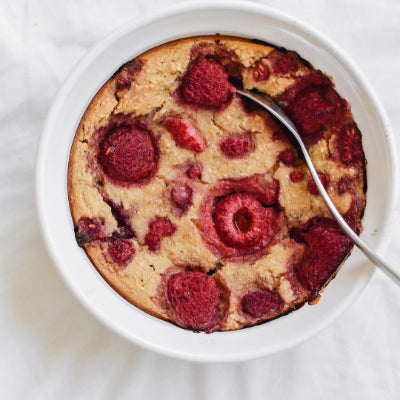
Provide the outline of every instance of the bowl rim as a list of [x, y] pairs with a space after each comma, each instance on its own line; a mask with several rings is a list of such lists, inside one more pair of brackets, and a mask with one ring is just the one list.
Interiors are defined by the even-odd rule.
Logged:
[[164, 347], [140, 337], [134, 337], [105, 316], [102, 312], [91, 304], [75, 287], [65, 273], [61, 265], [55, 248], [51, 246], [50, 233], [45, 219], [46, 211], [42, 200], [44, 161], [48, 142], [52, 132], [52, 127], [56, 120], [62, 105], [71, 89], [85, 69], [104, 49], [129, 32], [140, 28], [161, 18], [170, 17], [178, 13], [217, 9], [250, 12], [261, 14], [267, 17], [271, 17], [283, 23], [296, 25], [296, 29], [306, 32], [334, 53], [335, 58], [347, 66], [368, 95], [368, 99], [375, 108], [385, 128], [385, 134], [390, 156], [388, 160], [392, 173], [388, 191], [387, 212], [380, 231], [376, 246], [377, 250], [382, 251], [386, 244], [390, 229], [390, 215], [393, 211], [399, 192], [396, 183], [398, 179], [397, 158], [393, 134], [387, 114], [375, 92], [361, 70], [348, 55], [323, 33], [286, 13], [265, 5], [256, 3], [236, 0], [226, 3], [222, 0], [215, 1], [196, 1], [180, 3], [160, 10], [153, 14], [140, 18], [133, 18], [96, 43], [82, 58], [73, 69], [59, 90], [46, 118], [43, 131], [38, 145], [36, 158], [35, 187], [36, 208], [39, 218], [40, 228], [44, 242], [53, 262], [69, 288], [84, 306], [99, 320], [113, 331], [133, 342], [148, 349], [170, 356], [197, 362], [222, 362], [243, 361], [257, 358], [280, 351], [293, 346], [305, 340], [323, 329], [341, 314], [360, 294], [367, 284], [374, 273], [374, 268], [369, 271], [369, 275], [349, 297], [326, 319], [324, 324], [320, 324], [289, 343], [278, 345], [273, 349], [260, 354], [260, 349], [242, 354], [227, 354], [223, 357], [216, 357], [184, 352], [174, 349]]

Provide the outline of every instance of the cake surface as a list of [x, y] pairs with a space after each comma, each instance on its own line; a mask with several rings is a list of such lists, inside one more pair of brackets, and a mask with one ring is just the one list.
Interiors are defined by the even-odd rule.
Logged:
[[330, 215], [302, 158], [284, 128], [264, 110], [238, 95], [233, 84], [267, 93], [282, 106], [297, 126], [329, 196], [350, 226], [359, 234], [365, 205], [366, 175], [360, 132], [352, 116], [350, 106], [335, 90], [332, 80], [313, 67], [296, 53], [255, 41], [217, 35], [181, 39], [152, 49], [124, 65], [105, 83], [90, 103], [79, 124], [70, 153], [68, 180], [69, 201], [78, 245], [83, 247], [93, 264], [108, 283], [129, 302], [154, 316], [193, 330], [213, 331], [238, 329], [274, 319], [318, 298], [320, 291], [334, 275], [353, 246]]

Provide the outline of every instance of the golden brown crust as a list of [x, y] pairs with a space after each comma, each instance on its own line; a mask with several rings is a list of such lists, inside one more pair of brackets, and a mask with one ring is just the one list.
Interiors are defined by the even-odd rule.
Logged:
[[[86, 131], [88, 135], [96, 129], [108, 118], [110, 113], [117, 103], [115, 96], [115, 78], [110, 78], [100, 89], [90, 103], [84, 113], [79, 124], [72, 144], [71, 149], [68, 167], [68, 195], [73, 221], [77, 221], [80, 217], [82, 213], [80, 209], [81, 205], [76, 205], [76, 196], [82, 191], [81, 187], [81, 181], [78, 177], [81, 175], [82, 169], [86, 169], [86, 160], [81, 158], [81, 153], [78, 148], [79, 144], [87, 144]], [[89, 185], [92, 183], [88, 181]]]
[[[132, 260], [122, 269], [106, 255], [109, 244], [106, 240], [94, 240], [83, 244], [84, 249], [92, 262], [106, 281], [127, 300], [149, 314], [165, 320], [171, 320], [170, 314], [160, 304], [160, 286], [163, 274], [172, 266], [181, 264], [202, 265], [205, 271], [217, 269], [215, 276], [224, 281], [230, 290], [229, 309], [222, 330], [238, 329], [245, 326], [260, 323], [260, 320], [251, 320], [241, 311], [240, 300], [249, 288], [262, 287], [279, 292], [285, 303], [282, 315], [299, 307], [308, 299], [305, 292], [296, 294], [286, 274], [293, 264], [302, 257], [304, 246], [289, 238], [288, 229], [303, 224], [315, 215], [329, 217], [329, 213], [322, 199], [306, 190], [310, 176], [303, 162], [297, 158], [295, 163], [288, 165], [278, 159], [279, 152], [294, 147], [286, 140], [276, 140], [275, 135], [279, 127], [265, 111], [246, 112], [240, 98], [235, 95], [229, 105], [218, 111], [196, 109], [176, 100], [176, 91], [194, 52], [212, 54], [222, 52], [239, 63], [242, 69], [243, 87], [264, 91], [273, 96], [279, 96], [298, 79], [310, 73], [310, 66], [300, 62], [295, 72], [287, 74], [272, 74], [270, 79], [259, 81], [254, 80], [254, 68], [261, 61], [273, 69], [269, 55], [276, 49], [244, 39], [222, 36], [202, 36], [183, 39], [164, 44], [138, 56], [134, 61], [116, 72], [101, 88], [90, 103], [79, 124], [71, 149], [68, 173], [68, 195], [72, 218], [76, 226], [82, 218], [91, 218], [102, 221], [102, 237], [110, 237], [121, 228], [109, 201], [122, 207], [130, 216], [129, 228], [135, 232], [135, 237], [129, 239], [136, 252]], [[280, 182], [279, 204], [285, 211], [285, 230], [270, 246], [267, 253], [258, 260], [239, 263], [220, 258], [204, 244], [199, 227], [199, 209], [210, 189], [223, 179], [242, 178], [261, 173]], [[127, 115], [131, 118], [143, 117], [158, 141], [162, 153], [156, 176], [144, 185], [121, 186], [109, 179], [97, 163], [99, 130], [117, 115]], [[338, 194], [335, 184], [344, 176], [352, 179], [356, 196], [360, 199], [360, 208], [365, 208], [363, 160], [354, 167], [339, 164], [331, 157], [332, 151], [328, 131], [326, 140], [321, 140], [309, 148], [317, 169], [327, 175], [331, 183], [327, 191], [342, 214], [351, 208], [352, 196], [348, 193]], [[165, 119], [172, 116], [188, 118], [203, 134], [206, 144], [205, 151], [195, 154], [190, 150], [178, 148], [164, 124]], [[193, 191], [192, 205], [183, 216], [172, 206], [169, 198], [172, 185], [188, 183], [182, 172], [184, 166], [195, 161], [203, 166], [202, 179], [189, 182]], [[246, 133], [251, 136], [254, 147], [251, 157], [229, 160], [221, 156], [219, 143], [233, 133]], [[149, 250], [144, 242], [149, 223], [155, 216], [168, 217], [176, 227], [175, 233], [163, 239], [161, 248], [155, 252]], [[294, 186], [288, 177], [292, 171], [302, 172], [306, 177]], [[130, 88], [120, 88], [118, 79], [129, 76]]]

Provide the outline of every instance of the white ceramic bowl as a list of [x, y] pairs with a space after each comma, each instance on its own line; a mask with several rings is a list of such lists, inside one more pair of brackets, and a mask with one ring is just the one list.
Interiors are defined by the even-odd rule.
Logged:
[[350, 59], [328, 39], [308, 26], [273, 9], [247, 2], [213, 3], [185, 3], [140, 21], [132, 21], [96, 45], [82, 60], [61, 89], [49, 113], [40, 144], [37, 163], [37, 203], [43, 234], [54, 263], [73, 292], [88, 309], [110, 328], [138, 345], [169, 355], [195, 361], [238, 361], [259, 357], [293, 346], [314, 334], [334, 320], [360, 293], [371, 277], [374, 269], [356, 249], [338, 275], [329, 285], [317, 306], [306, 306], [293, 313], [266, 324], [232, 332], [219, 332], [211, 334], [194, 333], [155, 318], [132, 306], [114, 291], [97, 272], [75, 241], [67, 197], [67, 166], [70, 148], [77, 125], [90, 100], [105, 81], [120, 65], [150, 48], [173, 39], [201, 34], [218, 33], [264, 40], [297, 51], [314, 65], [334, 77], [338, 92], [351, 103], [354, 116], [363, 134], [363, 143], [368, 163], [368, 185], [367, 202], [362, 239], [375, 250], [380, 250], [388, 233], [388, 223], [396, 197], [396, 164], [393, 141], [388, 120], [382, 107], [363, 75]]

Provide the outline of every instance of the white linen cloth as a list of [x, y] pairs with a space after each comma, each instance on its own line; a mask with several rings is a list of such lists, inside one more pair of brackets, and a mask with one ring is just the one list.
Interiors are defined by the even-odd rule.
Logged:
[[[296, 347], [262, 359], [236, 364], [201, 365], [169, 358], [140, 348], [119, 337], [102, 325], [81, 306], [59, 277], [46, 252], [39, 232], [34, 201], [34, 168], [36, 149], [46, 113], [62, 83], [75, 64], [93, 44], [131, 18], [142, 16], [169, 4], [172, 0], [85, 0], [81, 1], [27, 0], [2, 0], [0, 4], [0, 124], [1, 128], [0, 163], [1, 188], [0, 193], [1, 226], [0, 241], [0, 399], [181, 399], [374, 399], [400, 399], [400, 288], [378, 271], [358, 300], [324, 331]], [[360, 66], [376, 90], [388, 113], [397, 139], [397, 152], [400, 153], [400, 2], [396, 0], [341, 0], [331, 1], [265, 0], [261, 2], [292, 14], [325, 33], [348, 52]], [[399, 267], [400, 212], [394, 216], [393, 233], [385, 257], [392, 265]]]

